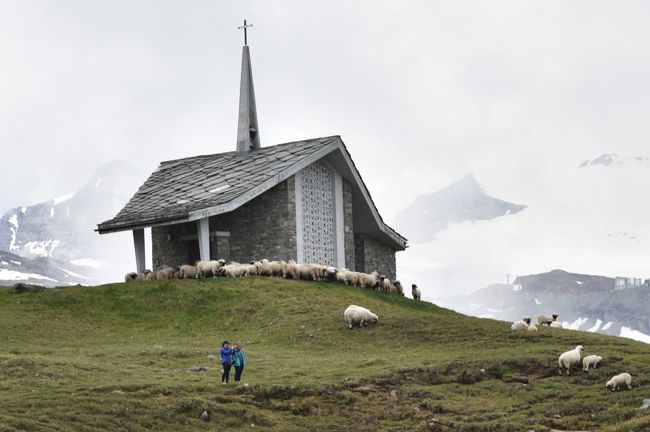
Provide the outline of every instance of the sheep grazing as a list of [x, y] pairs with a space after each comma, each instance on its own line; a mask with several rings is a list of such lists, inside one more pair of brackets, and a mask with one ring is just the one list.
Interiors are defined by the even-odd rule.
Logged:
[[612, 391], [619, 390], [617, 389], [622, 389], [625, 384], [628, 390], [632, 388], [631, 384], [632, 378], [629, 373], [622, 373], [615, 376], [610, 379], [606, 384], [606, 388]]
[[552, 314], [551, 316], [542, 314], [538, 316], [538, 324], [541, 325], [545, 325], [545, 324], [550, 326], [552, 322], [555, 322], [559, 316], [558, 314]]
[[518, 330], [527, 330], [529, 325], [530, 325], [531, 318], [527, 317], [526, 317], [521, 320], [515, 321], [511, 326], [511, 330], [515, 331]]
[[581, 352], [583, 348], [580, 344], [573, 349], [562, 354], [561, 354], [558, 360], [559, 370], [560, 375], [562, 375], [562, 371], [566, 369], [567, 375], [570, 375], [570, 369], [574, 366], [580, 363], [581, 356]]
[[182, 265], [179, 270], [179, 278], [182, 279], [193, 279], [197, 278], [198, 274], [197, 268], [196, 266], [186, 265]]
[[359, 273], [345, 269], [341, 269], [339, 273], [336, 275], [341, 274], [342, 274], [342, 277], [347, 285], [358, 286], [359, 286]]
[[161, 280], [174, 279], [175, 275], [174, 269], [171, 267], [165, 267], [157, 271], [157, 280]]
[[138, 274], [134, 272], [130, 272], [126, 274], [124, 279], [125, 283], [133, 282], [137, 280]]
[[538, 331], [537, 327], [533, 324], [530, 324], [527, 329], [527, 331], [532, 332], [536, 332]]
[[350, 305], [344, 312], [344, 319], [348, 328], [348, 329], [352, 329], [355, 324], [361, 327], [367, 326], [372, 323], [373, 324], [378, 322], [378, 316], [367, 309], [359, 306], [354, 305]]
[[255, 266], [257, 274], [257, 275], [262, 276], [272, 276], [272, 272], [269, 261], [267, 259], [263, 259], [260, 261], [251, 262], [251, 264]]
[[416, 284], [412, 284], [412, 295], [414, 300], [421, 300], [421, 292], [417, 286]]
[[285, 270], [285, 278], [290, 279], [297, 279], [299, 278], [298, 273], [298, 265], [295, 261], [291, 260], [287, 262]]
[[396, 280], [394, 283], [394, 286], [396, 291], [399, 295], [404, 296], [404, 290], [402, 285], [400, 281]]
[[268, 263], [268, 265], [270, 272], [270, 276], [283, 277], [285, 277], [286, 273], [287, 263], [284, 261], [272, 261]]
[[562, 322], [554, 321], [550, 323], [549, 326], [553, 328], [563, 328]]
[[297, 279], [306, 280], [316, 281], [320, 281], [325, 280], [327, 272], [327, 268], [324, 266], [316, 264], [297, 264]]
[[337, 274], [339, 271], [338, 269], [332, 266], [330, 266], [326, 268], [325, 275], [325, 280], [331, 282], [333, 282], [337, 280]]
[[366, 288], [373, 289], [377, 288], [379, 280], [378, 277], [379, 277], [378, 273], [375, 271], [370, 274], [362, 273], [359, 274], [359, 278], [358, 282], [360, 287]]
[[145, 275], [145, 280], [148, 281], [155, 281], [157, 278], [157, 273], [155, 272], [150, 272]]
[[596, 368], [598, 364], [602, 361], [602, 357], [597, 355], [590, 355], [583, 358], [583, 371], [588, 372], [589, 367], [592, 366], [594, 367], [592, 368]]
[[138, 273], [135, 280], [138, 281], [143, 281], [147, 280], [147, 275], [151, 273], [151, 270], [146, 269], [144, 272], [140, 273]]

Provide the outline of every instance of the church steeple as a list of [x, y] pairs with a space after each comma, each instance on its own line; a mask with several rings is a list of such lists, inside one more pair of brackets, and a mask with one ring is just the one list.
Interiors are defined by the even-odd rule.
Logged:
[[237, 142], [237, 153], [244, 153], [261, 147], [260, 142], [254, 90], [249, 48], [247, 44], [247, 28], [253, 25], [246, 25], [246, 20], [244, 20], [244, 25], [237, 28], [244, 30], [245, 43], [243, 47], [240, 89], [239, 110]]

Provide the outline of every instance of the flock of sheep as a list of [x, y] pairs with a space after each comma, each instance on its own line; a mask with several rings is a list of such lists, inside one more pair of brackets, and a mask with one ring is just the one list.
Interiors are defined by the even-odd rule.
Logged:
[[[558, 359], [559, 373], [561, 376], [564, 370], [570, 376], [570, 370], [580, 364], [583, 345], [578, 345], [572, 350], [562, 353]], [[625, 385], [628, 389], [632, 388], [631, 384], [632, 376], [628, 373], [621, 373], [611, 378], [606, 384], [606, 388], [612, 391], [622, 389]], [[522, 330], [534, 332], [538, 331], [537, 326], [531, 323], [531, 317], [527, 317], [514, 322], [510, 328], [514, 331]], [[543, 326], [562, 328], [561, 323], [557, 322], [558, 314], [540, 315], [538, 318], [538, 325]], [[602, 362], [602, 357], [597, 355], [590, 355], [582, 358], [583, 371], [588, 372], [589, 367], [596, 368], [599, 363]]]
[[[395, 293], [404, 296], [404, 290], [399, 280], [391, 281], [389, 277], [379, 275], [376, 271], [369, 274], [317, 264], [299, 264], [294, 261], [271, 261], [264, 259], [246, 264], [234, 262], [227, 263], [224, 259], [208, 261], [197, 261], [195, 265], [183, 265], [177, 268], [165, 267], [156, 271], [145, 270], [141, 273], [130, 272], [125, 275], [125, 282], [177, 279], [196, 279], [211, 277], [241, 277], [254, 276], [283, 277], [289, 279], [336, 282], [353, 286], [372, 289], [384, 292]], [[412, 284], [411, 291], [414, 300], [421, 300], [421, 293], [417, 285]]]

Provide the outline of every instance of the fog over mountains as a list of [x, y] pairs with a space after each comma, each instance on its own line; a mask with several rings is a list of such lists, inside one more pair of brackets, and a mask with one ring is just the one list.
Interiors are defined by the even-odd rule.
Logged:
[[[22, 257], [28, 266], [17, 267], [11, 262], [19, 260], [3, 259], [0, 263], [0, 281], [25, 280], [21, 272], [30, 275], [29, 280], [39, 284], [35, 275], [43, 276], [40, 283], [47, 286], [59, 284], [80, 283], [90, 284], [100, 281], [116, 280], [116, 275], [132, 261], [132, 248], [128, 234], [116, 234], [109, 236], [100, 236], [94, 231], [97, 223], [113, 216], [131, 198], [143, 180], [143, 174], [133, 166], [121, 160], [114, 160], [100, 167], [92, 177], [78, 189], [44, 202], [11, 209], [0, 218], [0, 250]], [[79, 277], [71, 277], [72, 273]]]

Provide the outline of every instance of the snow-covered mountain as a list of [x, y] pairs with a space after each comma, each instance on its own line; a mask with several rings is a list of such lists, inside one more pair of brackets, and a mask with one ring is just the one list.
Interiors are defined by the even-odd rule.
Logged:
[[94, 282], [91, 276], [88, 275], [88, 268], [83, 266], [75, 265], [69, 262], [65, 262], [49, 257], [39, 257], [31, 259], [20, 256], [4, 251], [0, 251], [0, 285], [12, 286], [16, 283], [24, 283], [40, 285], [47, 287], [61, 286], [81, 284], [82, 285], [88, 285]]
[[580, 164], [580, 168], [597, 165], [606, 166], [632, 165], [639, 164], [645, 164], [650, 166], [650, 158], [639, 156], [632, 157], [626, 156], [620, 156], [616, 154], [602, 154], [602, 155], [592, 160], [585, 160]]
[[[114, 160], [100, 167], [91, 179], [78, 189], [41, 203], [12, 209], [0, 217], [0, 249], [26, 258], [46, 260], [51, 258], [56, 262], [51, 265], [57, 267], [58, 263], [85, 268], [84, 276], [92, 275], [92, 280], [107, 280], [105, 269], [118, 265], [123, 268], [122, 262], [127, 254], [115, 252], [119, 250], [129, 250], [131, 246], [127, 235], [99, 236], [94, 230], [98, 222], [109, 219], [128, 201], [142, 182], [144, 177], [141, 171], [121, 160]], [[114, 273], [108, 280], [115, 278]]]
[[512, 203], [489, 196], [471, 173], [443, 189], [428, 195], [419, 196], [401, 212], [396, 216], [395, 227], [407, 237], [411, 243], [422, 243], [432, 240], [438, 232], [447, 228], [450, 223], [457, 223], [465, 221], [471, 221], [488, 220], [509, 214], [513, 214], [524, 210], [526, 206]]
[[633, 288], [616, 289], [614, 278], [572, 273], [560, 270], [555, 270], [544, 273], [517, 277], [513, 285], [501, 284], [494, 284], [467, 295], [444, 299], [441, 303], [467, 314], [513, 321], [529, 315], [535, 322], [537, 315], [558, 313], [563, 326], [568, 329], [595, 332], [632, 338], [650, 343], [650, 316], [649, 312], [650, 286], [645, 285]]

